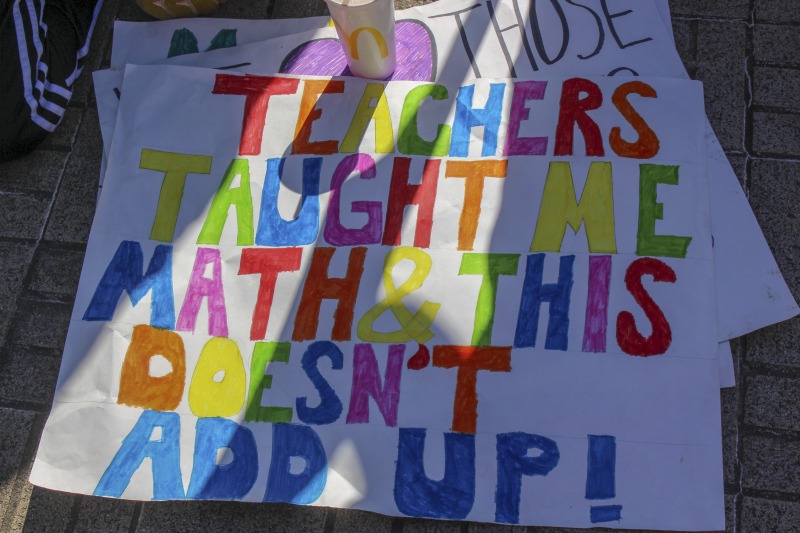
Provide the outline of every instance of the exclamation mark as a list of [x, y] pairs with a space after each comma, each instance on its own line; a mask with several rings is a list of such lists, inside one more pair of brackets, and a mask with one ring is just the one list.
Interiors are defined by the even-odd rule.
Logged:
[[[589, 442], [587, 476], [585, 497], [589, 500], [605, 500], [615, 498], [616, 439], [612, 436], [606, 436], [588, 435]], [[590, 510], [590, 519], [592, 523], [602, 523], [621, 520], [622, 505], [607, 505], [603, 506], [592, 506]]]

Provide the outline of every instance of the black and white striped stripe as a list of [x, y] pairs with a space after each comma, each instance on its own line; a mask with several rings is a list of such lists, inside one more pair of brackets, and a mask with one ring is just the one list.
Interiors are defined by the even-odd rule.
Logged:
[[48, 75], [48, 64], [43, 60], [44, 42], [48, 30], [43, 18], [46, 0], [14, 0], [12, 11], [18, 46], [18, 51], [23, 83], [23, 97], [30, 109], [31, 120], [46, 131], [53, 132], [63, 117], [66, 106], [72, 95], [71, 88], [80, 73], [85, 58], [88, 53], [91, 36], [103, 1], [98, 1], [94, 9], [93, 18], [83, 45], [77, 52], [73, 72], [64, 79], [55, 79]]

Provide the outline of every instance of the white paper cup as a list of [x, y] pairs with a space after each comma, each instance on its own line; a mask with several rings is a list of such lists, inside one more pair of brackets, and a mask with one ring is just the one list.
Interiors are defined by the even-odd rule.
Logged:
[[374, 79], [383, 79], [394, 73], [396, 62], [396, 50], [394, 32], [395, 18], [393, 0], [325, 0], [334, 23], [351, 72], [356, 76]]

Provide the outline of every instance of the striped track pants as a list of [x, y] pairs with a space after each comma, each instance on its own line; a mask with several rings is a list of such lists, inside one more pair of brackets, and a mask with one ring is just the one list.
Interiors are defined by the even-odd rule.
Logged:
[[28, 152], [37, 146], [50, 132], [54, 131], [62, 119], [72, 94], [72, 89], [88, 53], [90, 40], [103, 0], [0, 0], [0, 87], [0, 160], [10, 159]]

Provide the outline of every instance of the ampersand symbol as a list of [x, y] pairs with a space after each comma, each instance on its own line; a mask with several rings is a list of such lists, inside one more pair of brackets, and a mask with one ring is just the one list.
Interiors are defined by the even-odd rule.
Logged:
[[[414, 340], [423, 344], [435, 336], [430, 329], [441, 304], [425, 301], [416, 313], [411, 313], [401, 301], [412, 292], [420, 288], [431, 270], [432, 261], [429, 255], [419, 249], [411, 247], [398, 247], [388, 253], [384, 261], [383, 280], [386, 297], [366, 313], [358, 323], [357, 334], [360, 339], [367, 342], [394, 343], [401, 343]], [[409, 278], [397, 288], [392, 278], [392, 272], [397, 263], [407, 258], [416, 264]], [[401, 327], [393, 332], [378, 332], [373, 329], [374, 322], [389, 309]]]

